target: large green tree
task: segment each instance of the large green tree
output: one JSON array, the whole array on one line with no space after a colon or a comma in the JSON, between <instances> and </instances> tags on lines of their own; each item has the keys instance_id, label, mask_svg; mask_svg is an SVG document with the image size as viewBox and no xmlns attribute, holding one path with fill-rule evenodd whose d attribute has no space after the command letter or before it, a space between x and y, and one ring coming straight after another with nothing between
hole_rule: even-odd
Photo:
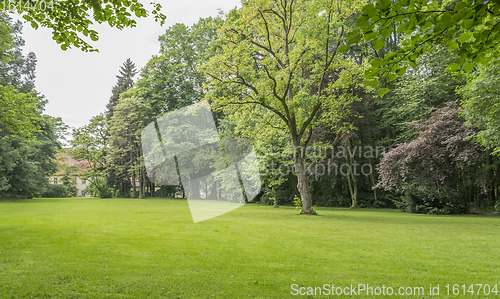
<instances>
[{"instance_id":1,"label":"large green tree","mask_svg":"<svg viewBox=\"0 0 500 299\"><path fill-rule=\"evenodd\" d=\"M362 68L354 60L345 54L349 49L346 45L346 36L347 28L344 23L357 12L361 2L353 1L316 1L284 0L278 1L255 0L244 2L242 8L231 12L220 33L221 50L203 68L206 74L211 78L208 97L216 107L227 107L226 111L240 121L249 120L253 122L260 122L259 127L275 128L281 132L286 132L294 149L293 154L294 168L303 205L301 213L306 214L310 212L312 201L308 189L310 172L306 164L307 159L303 150L311 143L312 129L324 124L334 127L338 126L339 122L348 112L348 108L354 97L353 87L358 82Z\"/></svg>"},{"instance_id":2,"label":"large green tree","mask_svg":"<svg viewBox=\"0 0 500 299\"><path fill-rule=\"evenodd\" d=\"M22 25L21 21L13 22L9 16L0 14L0 18L3 18L7 24L9 33L5 32L4 34L9 37L11 41L8 47L2 55L0 63L0 85L11 85L16 87L20 92L27 93L33 91L35 88L35 78L36 56L33 52L24 55L22 49L25 43L24 39L21 38L22 32Z\"/></svg>"},{"instance_id":3,"label":"large green tree","mask_svg":"<svg viewBox=\"0 0 500 299\"><path fill-rule=\"evenodd\" d=\"M204 97L203 85L206 81L204 74L197 70L199 66L215 53L217 31L222 22L221 18L202 18L191 27L181 24L177 24L167 29L165 33L159 37L160 45L160 53L152 58L143 69L135 86L122 94L120 101L124 101L133 105L130 109L122 105L120 116L111 120L113 131L112 136L113 142L112 151L113 161L109 166L116 165L117 174L124 179L139 178L139 196L144 196L144 188L151 182L145 177L142 163L142 153L136 148L139 144L136 138L135 131L143 128L134 123L130 124L130 117L134 118L141 113L140 109L147 109L141 117L148 120L152 120L164 114L200 101ZM155 184L151 183L150 188L151 194L154 194ZM122 127L124 123L129 123L130 130ZM134 197L136 192L134 184L132 192Z\"/></svg>"}]
</instances>

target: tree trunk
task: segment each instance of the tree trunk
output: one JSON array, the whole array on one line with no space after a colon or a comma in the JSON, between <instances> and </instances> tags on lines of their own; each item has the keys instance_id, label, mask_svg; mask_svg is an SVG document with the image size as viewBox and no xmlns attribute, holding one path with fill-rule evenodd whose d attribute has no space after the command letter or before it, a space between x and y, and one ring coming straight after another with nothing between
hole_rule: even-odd
<instances>
[{"instance_id":1,"label":"tree trunk","mask_svg":"<svg viewBox=\"0 0 500 299\"><path fill-rule=\"evenodd\" d=\"M295 171L298 183L297 184L297 188L300 194L302 202L302 209L300 214L309 214L312 203L308 190L309 177L306 172L305 159L301 153L299 157L297 154L294 154L294 163Z\"/></svg>"},{"instance_id":2,"label":"tree trunk","mask_svg":"<svg viewBox=\"0 0 500 299\"><path fill-rule=\"evenodd\" d=\"M136 198L136 178L135 171L132 171L132 183L131 181L132 185L132 198Z\"/></svg>"},{"instance_id":3,"label":"tree trunk","mask_svg":"<svg viewBox=\"0 0 500 299\"><path fill-rule=\"evenodd\" d=\"M349 172L347 176L348 180L349 189L351 196L352 203L351 208L356 208L358 207L357 196L357 188L356 171L355 167L354 158L350 151L351 147L350 145L350 141L348 141L347 152L349 156L348 159L346 156L346 159L349 164Z\"/></svg>"},{"instance_id":4,"label":"tree trunk","mask_svg":"<svg viewBox=\"0 0 500 299\"><path fill-rule=\"evenodd\" d=\"M209 199L218 199L217 194L217 183L214 179L211 183L210 190L210 194Z\"/></svg>"},{"instance_id":5,"label":"tree trunk","mask_svg":"<svg viewBox=\"0 0 500 299\"><path fill-rule=\"evenodd\" d=\"M187 186L187 196L192 199L201 199L200 196L200 182L196 180L191 180Z\"/></svg>"},{"instance_id":6,"label":"tree trunk","mask_svg":"<svg viewBox=\"0 0 500 299\"><path fill-rule=\"evenodd\" d=\"M376 203L377 199L376 188L373 188L376 184L375 183L373 172L374 172L373 169L372 164L370 159L369 164L370 162L370 167L371 171L370 176L371 180L372 188L374 196L374 200Z\"/></svg>"},{"instance_id":7,"label":"tree trunk","mask_svg":"<svg viewBox=\"0 0 500 299\"><path fill-rule=\"evenodd\" d=\"M391 147L392 145L393 140L392 131L390 127L388 125L386 128L387 137L389 141L388 145Z\"/></svg>"},{"instance_id":8,"label":"tree trunk","mask_svg":"<svg viewBox=\"0 0 500 299\"><path fill-rule=\"evenodd\" d=\"M139 171L139 195L141 199L144 199L145 195L144 189L145 185L143 172L143 168L141 167Z\"/></svg>"},{"instance_id":9,"label":"tree trunk","mask_svg":"<svg viewBox=\"0 0 500 299\"><path fill-rule=\"evenodd\" d=\"M206 178L205 181L205 190L204 188L205 195L205 199L208 199L208 192L209 190L208 185L209 187L208 182L208 178Z\"/></svg>"},{"instance_id":10,"label":"tree trunk","mask_svg":"<svg viewBox=\"0 0 500 299\"><path fill-rule=\"evenodd\" d=\"M144 199L147 191L147 188L148 184L147 184L146 171L144 167L141 167L142 174L143 186L143 197Z\"/></svg>"},{"instance_id":11,"label":"tree trunk","mask_svg":"<svg viewBox=\"0 0 500 299\"><path fill-rule=\"evenodd\" d=\"M351 195L352 205L351 203L351 208L356 208L358 207L357 196L357 182L354 175L351 171L347 177L348 177L348 181L349 189Z\"/></svg>"},{"instance_id":12,"label":"tree trunk","mask_svg":"<svg viewBox=\"0 0 500 299\"><path fill-rule=\"evenodd\" d=\"M312 201L309 195L308 188L309 177L306 171L306 161L301 143L302 136L297 130L296 119L293 110L290 115L288 126L290 132L290 136L292 141L293 151L294 152L293 157L295 172L297 179L297 188L300 194L302 202L302 209L300 214L309 214L312 205ZM284 26L285 35L284 42L285 65L290 67L289 48L289 42L288 37L289 29L285 21ZM292 88L288 88L286 96L288 102L290 103L293 99L293 92ZM305 146L307 146L307 142L305 142Z\"/></svg>"},{"instance_id":13,"label":"tree trunk","mask_svg":"<svg viewBox=\"0 0 500 299\"><path fill-rule=\"evenodd\" d=\"M274 203L273 207L276 208L280 207L278 205L277 192L276 187L275 185L272 189L274 199Z\"/></svg>"},{"instance_id":14,"label":"tree trunk","mask_svg":"<svg viewBox=\"0 0 500 299\"><path fill-rule=\"evenodd\" d=\"M495 193L495 182L493 166L492 158L491 153L490 151L487 151L487 172L488 188L487 195L489 200L492 205L494 205L496 200Z\"/></svg>"},{"instance_id":15,"label":"tree trunk","mask_svg":"<svg viewBox=\"0 0 500 299\"><path fill-rule=\"evenodd\" d=\"M468 212L470 209L470 202L471 204L474 200L474 193L475 191L474 184L471 184L470 189L470 195L468 199L465 203L466 209Z\"/></svg>"},{"instance_id":16,"label":"tree trunk","mask_svg":"<svg viewBox=\"0 0 500 299\"><path fill-rule=\"evenodd\" d=\"M216 195L216 199L218 199L218 200L222 198L222 190L220 182L217 182Z\"/></svg>"},{"instance_id":17,"label":"tree trunk","mask_svg":"<svg viewBox=\"0 0 500 299\"><path fill-rule=\"evenodd\" d=\"M153 197L155 196L155 183L153 182L151 182L150 192L150 196Z\"/></svg>"},{"instance_id":18,"label":"tree trunk","mask_svg":"<svg viewBox=\"0 0 500 299\"><path fill-rule=\"evenodd\" d=\"M496 197L497 201L500 201L500 186L497 185L497 192Z\"/></svg>"}]
</instances>

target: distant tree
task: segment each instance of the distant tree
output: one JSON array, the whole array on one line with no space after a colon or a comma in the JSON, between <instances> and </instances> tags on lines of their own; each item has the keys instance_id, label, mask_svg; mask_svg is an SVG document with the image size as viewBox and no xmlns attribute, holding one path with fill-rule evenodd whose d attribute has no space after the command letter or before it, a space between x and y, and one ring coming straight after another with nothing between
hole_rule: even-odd
<instances>
[{"instance_id":1,"label":"distant tree","mask_svg":"<svg viewBox=\"0 0 500 299\"><path fill-rule=\"evenodd\" d=\"M66 191L69 197L75 197L77 194L78 190L76 186L75 179L76 179L74 175L73 175L71 170L72 169L66 168L63 173L61 180L63 185L66 189Z\"/></svg>"},{"instance_id":2,"label":"distant tree","mask_svg":"<svg viewBox=\"0 0 500 299\"><path fill-rule=\"evenodd\" d=\"M14 36L11 33L12 29L8 15L4 13L0 13L0 59L3 63L7 61L6 50L12 49L13 45Z\"/></svg>"},{"instance_id":3,"label":"distant tree","mask_svg":"<svg viewBox=\"0 0 500 299\"><path fill-rule=\"evenodd\" d=\"M142 155L142 148L140 142L141 131L146 127L150 120L151 109L148 105L135 98L122 98L115 108L115 112L109 122L109 154L108 169L114 169L121 180L130 181L133 190L132 197L136 198L136 177L139 182L139 198L145 198L146 175Z\"/></svg>"},{"instance_id":4,"label":"distant tree","mask_svg":"<svg viewBox=\"0 0 500 299\"><path fill-rule=\"evenodd\" d=\"M484 186L491 205L500 200L500 117L500 59L495 59L489 63L481 66L474 72L468 75L468 81L466 85L459 89L459 93L463 96L462 104L464 108L462 114L467 121L466 125L474 127L479 131L471 138L487 148L487 156L484 162L484 167L487 173L486 178L487 184Z\"/></svg>"},{"instance_id":5,"label":"distant tree","mask_svg":"<svg viewBox=\"0 0 500 299\"><path fill-rule=\"evenodd\" d=\"M25 43L21 36L22 26L21 22L12 23L12 19L4 14L0 13L0 99L0 138L11 135L25 137L29 137L36 129L34 121L38 119L45 103L41 96L38 96L34 90L36 58L34 53L29 53L27 57L22 54L22 47Z\"/></svg>"},{"instance_id":6,"label":"distant tree","mask_svg":"<svg viewBox=\"0 0 500 299\"><path fill-rule=\"evenodd\" d=\"M264 183L263 188L265 195L272 201L275 208L280 207L278 206L284 202L279 197L279 188L289 179L289 175L287 169L293 165L293 160L292 162L288 151L287 153L288 143L276 138L274 142L264 143L259 146L258 154L261 177Z\"/></svg>"},{"instance_id":7,"label":"distant tree","mask_svg":"<svg viewBox=\"0 0 500 299\"><path fill-rule=\"evenodd\" d=\"M82 179L89 180L90 184L97 190L100 197L111 197L111 191L108 185L100 183L106 175L105 170L107 161L108 143L108 125L104 115L100 114L92 118L88 124L74 130L72 134L73 138L70 143L72 147L71 155L75 160L83 162L85 169L82 175Z\"/></svg>"},{"instance_id":8,"label":"distant tree","mask_svg":"<svg viewBox=\"0 0 500 299\"><path fill-rule=\"evenodd\" d=\"M25 56L22 51L25 44L25 42L21 35L22 33L22 25L21 21L13 22L9 16L1 15L0 13L0 18L2 18L9 24L10 30L10 36L12 37L10 45L11 46L2 56L2 61L0 61L0 85L10 85L15 86L21 93L28 93L34 91L35 87L35 80L36 56L32 51Z\"/></svg>"},{"instance_id":9,"label":"distant tree","mask_svg":"<svg viewBox=\"0 0 500 299\"><path fill-rule=\"evenodd\" d=\"M114 108L118 103L121 94L126 91L130 88L132 88L134 84L133 77L137 74L137 70L135 65L129 57L123 64L120 68L119 72L120 74L116 76L118 80L116 84L112 87L112 95L110 98L109 102L106 107L107 109L106 116L108 120L113 116Z\"/></svg>"},{"instance_id":10,"label":"distant tree","mask_svg":"<svg viewBox=\"0 0 500 299\"><path fill-rule=\"evenodd\" d=\"M176 24L168 29L159 39L160 43L160 53L152 58L143 69L137 82L134 87L121 94L119 101L128 98L133 99L148 109L147 119L151 120L166 113L192 104L201 101L204 95L203 85L206 81L205 75L197 70L199 66L215 53L216 46L213 41L217 38L217 31L222 22L221 18L210 18L201 19L190 28L183 24ZM123 160L124 164L112 163L109 170L111 178L117 176L113 181L116 189L125 184L124 178L129 181L132 175L142 177L139 173L130 173L131 169L122 169L124 165L129 165L134 159ZM120 161L116 150L112 161ZM150 191L155 190L155 185L151 182ZM120 144L120 136L116 136L115 141ZM149 183L147 178L139 182ZM118 127L120 122L115 122ZM127 192L124 187L122 192ZM127 148L132 144L128 143Z\"/></svg>"}]
</instances>

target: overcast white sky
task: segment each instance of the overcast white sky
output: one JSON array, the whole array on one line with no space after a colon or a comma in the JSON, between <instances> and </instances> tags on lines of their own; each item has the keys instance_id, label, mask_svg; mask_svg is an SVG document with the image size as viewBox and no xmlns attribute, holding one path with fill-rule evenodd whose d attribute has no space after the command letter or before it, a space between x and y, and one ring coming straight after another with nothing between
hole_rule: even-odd
<instances>
[{"instance_id":1,"label":"overcast white sky","mask_svg":"<svg viewBox=\"0 0 500 299\"><path fill-rule=\"evenodd\" d=\"M79 127L86 124L95 115L104 112L107 104L120 67L127 58L131 58L139 69L143 67L152 56L158 53L159 49L158 37L169 27L176 23L183 23L190 26L201 17L216 16L219 8L225 12L241 4L239 0L186 0L180 1L164 0L159 2L163 5L162 11L167 17L166 24L162 27L151 18L139 20L137 27L121 31L106 25L96 25L93 29L99 32L99 41L92 44L99 49L100 53L85 53L78 49L72 49L64 51L52 40L50 30L43 28L34 31L27 23L23 27L23 37L26 42L23 53L34 52L37 57L36 89L47 97L49 101L45 113L57 117L62 117L63 121L71 127ZM151 1L140 1L145 4Z\"/></svg>"}]
</instances>

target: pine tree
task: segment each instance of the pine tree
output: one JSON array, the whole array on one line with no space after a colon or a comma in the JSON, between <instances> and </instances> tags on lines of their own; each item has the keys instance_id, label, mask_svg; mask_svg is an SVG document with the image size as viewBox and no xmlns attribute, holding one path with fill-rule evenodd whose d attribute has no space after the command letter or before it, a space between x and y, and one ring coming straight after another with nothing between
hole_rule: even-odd
<instances>
[{"instance_id":1,"label":"pine tree","mask_svg":"<svg viewBox=\"0 0 500 299\"><path fill-rule=\"evenodd\" d=\"M134 85L133 77L137 74L137 70L135 65L129 57L123 64L120 68L119 73L121 74L116 76L118 80L116 84L112 87L112 95L107 106L107 110L106 114L107 120L110 120L114 112L114 107L118 104L119 100L120 94L124 92L130 88Z\"/></svg>"}]
</instances>

